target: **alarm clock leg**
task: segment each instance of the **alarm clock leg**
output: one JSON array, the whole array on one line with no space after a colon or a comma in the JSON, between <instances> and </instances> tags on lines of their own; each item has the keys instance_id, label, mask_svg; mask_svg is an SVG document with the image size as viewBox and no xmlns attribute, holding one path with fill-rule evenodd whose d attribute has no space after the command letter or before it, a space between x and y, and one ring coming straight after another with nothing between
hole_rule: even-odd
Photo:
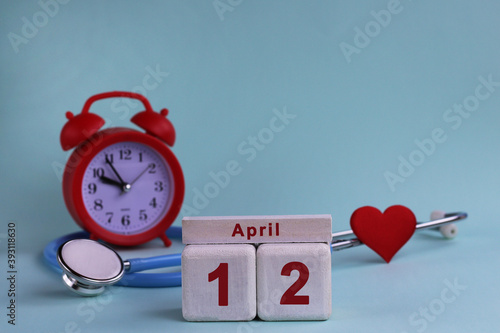
<instances>
[{"instance_id":1,"label":"alarm clock leg","mask_svg":"<svg viewBox=\"0 0 500 333\"><path fill-rule=\"evenodd\" d=\"M166 247L170 247L172 245L172 241L170 240L166 234L162 234L160 237L163 242L165 246Z\"/></svg>"}]
</instances>

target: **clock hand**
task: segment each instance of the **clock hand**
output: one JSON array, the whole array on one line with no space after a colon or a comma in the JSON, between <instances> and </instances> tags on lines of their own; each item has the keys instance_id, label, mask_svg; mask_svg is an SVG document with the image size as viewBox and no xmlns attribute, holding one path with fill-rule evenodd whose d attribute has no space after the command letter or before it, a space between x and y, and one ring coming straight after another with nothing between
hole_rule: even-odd
<instances>
[{"instance_id":1,"label":"clock hand","mask_svg":"<svg viewBox=\"0 0 500 333\"><path fill-rule=\"evenodd\" d=\"M113 165L110 161L106 155L105 159L106 163L108 163L110 166L112 170L119 180L121 184L119 185L124 186L127 184L127 183L123 181L123 180Z\"/></svg>"},{"instance_id":2,"label":"clock hand","mask_svg":"<svg viewBox=\"0 0 500 333\"><path fill-rule=\"evenodd\" d=\"M105 176L101 176L100 178L102 182L106 184L115 185L121 188L124 186L119 182L113 179L109 178Z\"/></svg>"},{"instance_id":3,"label":"clock hand","mask_svg":"<svg viewBox=\"0 0 500 333\"><path fill-rule=\"evenodd\" d=\"M130 184L123 181L123 180L107 156L105 158L106 163L108 163L120 182L120 185L122 189L121 195L122 194L126 192L129 192L131 188L131 186Z\"/></svg>"},{"instance_id":4,"label":"clock hand","mask_svg":"<svg viewBox=\"0 0 500 333\"><path fill-rule=\"evenodd\" d=\"M126 192L129 192L131 189L132 184L133 184L149 169L150 165L148 165L131 183L127 183L123 185L123 191L119 194L121 195Z\"/></svg>"},{"instance_id":5,"label":"clock hand","mask_svg":"<svg viewBox=\"0 0 500 333\"><path fill-rule=\"evenodd\" d=\"M132 185L148 170L149 170L149 169L151 165L149 163L148 165L133 181L129 184Z\"/></svg>"}]
</instances>

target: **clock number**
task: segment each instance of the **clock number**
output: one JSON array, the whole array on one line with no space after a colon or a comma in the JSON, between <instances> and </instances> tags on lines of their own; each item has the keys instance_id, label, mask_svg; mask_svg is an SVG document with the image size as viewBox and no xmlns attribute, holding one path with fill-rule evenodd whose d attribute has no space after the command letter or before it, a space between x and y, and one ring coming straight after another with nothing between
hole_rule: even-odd
<instances>
[{"instance_id":1,"label":"clock number","mask_svg":"<svg viewBox=\"0 0 500 333\"><path fill-rule=\"evenodd\" d=\"M149 166L149 171L147 171L151 174L157 173L156 172L156 164L154 163L150 163Z\"/></svg>"},{"instance_id":2,"label":"clock number","mask_svg":"<svg viewBox=\"0 0 500 333\"><path fill-rule=\"evenodd\" d=\"M163 182L159 181L154 182L155 186L154 190L157 192L162 192L164 188L163 186Z\"/></svg>"},{"instance_id":3,"label":"clock number","mask_svg":"<svg viewBox=\"0 0 500 333\"><path fill-rule=\"evenodd\" d=\"M105 161L109 161L109 163L114 163L114 159L113 154L105 154Z\"/></svg>"},{"instance_id":4,"label":"clock number","mask_svg":"<svg viewBox=\"0 0 500 333\"><path fill-rule=\"evenodd\" d=\"M147 217L146 210L140 210L139 215L139 220L144 221L148 220L147 219Z\"/></svg>"},{"instance_id":5,"label":"clock number","mask_svg":"<svg viewBox=\"0 0 500 333\"><path fill-rule=\"evenodd\" d=\"M144 153L140 152L139 153L139 162L143 162L143 155L142 154Z\"/></svg>"},{"instance_id":6,"label":"clock number","mask_svg":"<svg viewBox=\"0 0 500 333\"><path fill-rule=\"evenodd\" d=\"M300 262L290 262L283 266L281 273L282 276L290 276L292 271L296 270L299 272L299 276L297 280L290 286L282 296L280 302L281 305L293 304L297 305L298 304L305 305L309 304L309 296L305 295L296 295L300 290L307 282L309 277L309 271L306 265Z\"/></svg>"},{"instance_id":7,"label":"clock number","mask_svg":"<svg viewBox=\"0 0 500 333\"><path fill-rule=\"evenodd\" d=\"M208 274L208 283L218 279L218 306L228 306L228 263L220 263L217 269Z\"/></svg>"},{"instance_id":8,"label":"clock number","mask_svg":"<svg viewBox=\"0 0 500 333\"><path fill-rule=\"evenodd\" d=\"M123 149L125 150L120 150L120 160L131 160L131 156L130 156L132 152L131 151L130 149Z\"/></svg>"},{"instance_id":9,"label":"clock number","mask_svg":"<svg viewBox=\"0 0 500 333\"><path fill-rule=\"evenodd\" d=\"M131 225L130 224L130 216L128 215L123 215L121 221L122 225L127 226Z\"/></svg>"},{"instance_id":10,"label":"clock number","mask_svg":"<svg viewBox=\"0 0 500 333\"><path fill-rule=\"evenodd\" d=\"M104 208L103 207L102 199L96 199L94 202L94 210L99 211L100 211Z\"/></svg>"},{"instance_id":11,"label":"clock number","mask_svg":"<svg viewBox=\"0 0 500 333\"><path fill-rule=\"evenodd\" d=\"M111 223L112 219L112 218L114 214L113 212L107 212L105 213L107 217L108 215L108 219L107 222L110 223Z\"/></svg>"},{"instance_id":12,"label":"clock number","mask_svg":"<svg viewBox=\"0 0 500 333\"><path fill-rule=\"evenodd\" d=\"M154 196L153 198L150 202L149 204L151 207L156 208L157 206L156 199Z\"/></svg>"},{"instance_id":13,"label":"clock number","mask_svg":"<svg viewBox=\"0 0 500 333\"><path fill-rule=\"evenodd\" d=\"M104 169L102 168L93 168L93 177L96 178L100 178L104 176Z\"/></svg>"},{"instance_id":14,"label":"clock number","mask_svg":"<svg viewBox=\"0 0 500 333\"><path fill-rule=\"evenodd\" d=\"M89 183L88 186L88 193L91 194L95 194L97 190L97 185L94 183Z\"/></svg>"}]
</instances>

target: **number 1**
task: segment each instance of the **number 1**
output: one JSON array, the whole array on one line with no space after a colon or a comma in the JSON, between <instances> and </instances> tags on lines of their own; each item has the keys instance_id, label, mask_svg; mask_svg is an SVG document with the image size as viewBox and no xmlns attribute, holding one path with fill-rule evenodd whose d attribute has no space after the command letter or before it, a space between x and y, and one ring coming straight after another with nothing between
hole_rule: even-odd
<instances>
[{"instance_id":1,"label":"number 1","mask_svg":"<svg viewBox=\"0 0 500 333\"><path fill-rule=\"evenodd\" d=\"M228 306L228 263L220 263L218 267L212 272L208 274L208 282L211 282L219 278L218 289L218 306Z\"/></svg>"}]
</instances>

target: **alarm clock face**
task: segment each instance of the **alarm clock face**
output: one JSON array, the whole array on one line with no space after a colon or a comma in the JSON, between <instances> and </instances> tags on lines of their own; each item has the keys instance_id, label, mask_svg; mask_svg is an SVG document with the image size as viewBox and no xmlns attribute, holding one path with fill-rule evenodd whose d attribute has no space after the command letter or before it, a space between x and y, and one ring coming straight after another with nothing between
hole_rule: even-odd
<instances>
[{"instance_id":1,"label":"alarm clock face","mask_svg":"<svg viewBox=\"0 0 500 333\"><path fill-rule=\"evenodd\" d=\"M173 186L172 173L164 158L149 146L141 143L124 141L107 146L94 156L84 171L81 190L82 197L85 208L91 218L103 228L115 234L128 235L138 234L154 227L166 214L171 204L173 193Z\"/></svg>"}]
</instances>

